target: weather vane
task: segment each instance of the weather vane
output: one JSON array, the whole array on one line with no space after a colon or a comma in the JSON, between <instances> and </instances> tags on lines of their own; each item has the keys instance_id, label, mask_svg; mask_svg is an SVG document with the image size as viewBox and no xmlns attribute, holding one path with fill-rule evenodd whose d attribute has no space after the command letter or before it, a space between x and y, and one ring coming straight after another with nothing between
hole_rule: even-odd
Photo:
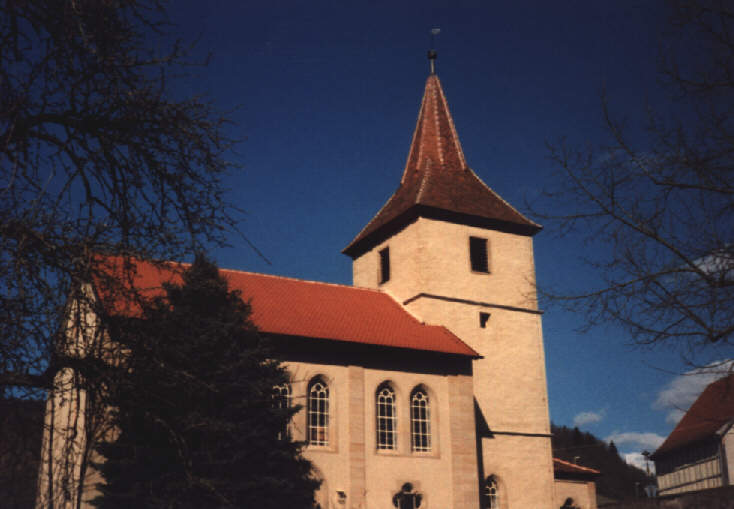
<instances>
[{"instance_id":1,"label":"weather vane","mask_svg":"<svg viewBox=\"0 0 734 509\"><path fill-rule=\"evenodd\" d=\"M440 28L432 28L430 31L430 48L428 52L428 57L430 65L430 73L435 75L435 61L437 57L437 53L435 49L435 36L440 34Z\"/></svg>"}]
</instances>

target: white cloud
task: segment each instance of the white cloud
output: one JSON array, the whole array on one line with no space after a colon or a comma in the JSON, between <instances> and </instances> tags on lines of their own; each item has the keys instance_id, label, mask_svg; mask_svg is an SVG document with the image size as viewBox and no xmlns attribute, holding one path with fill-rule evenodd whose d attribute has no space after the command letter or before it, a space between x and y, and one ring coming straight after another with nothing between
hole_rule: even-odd
<instances>
[{"instance_id":1,"label":"white cloud","mask_svg":"<svg viewBox=\"0 0 734 509\"><path fill-rule=\"evenodd\" d=\"M652 405L653 409L667 411L666 421L675 424L681 419L685 412L707 386L714 381L730 373L734 364L732 360L716 361L704 367L692 370L676 377L660 391L656 400Z\"/></svg>"},{"instance_id":2,"label":"white cloud","mask_svg":"<svg viewBox=\"0 0 734 509\"><path fill-rule=\"evenodd\" d=\"M666 422L673 424L677 424L686 412L682 409L676 408L672 408L674 409L669 409L666 418Z\"/></svg>"},{"instance_id":3,"label":"white cloud","mask_svg":"<svg viewBox=\"0 0 734 509\"><path fill-rule=\"evenodd\" d=\"M574 417L573 422L574 426L582 426L588 424L600 422L605 416L605 410L601 410L597 412L593 411L588 411L582 412L578 414Z\"/></svg>"},{"instance_id":4,"label":"white cloud","mask_svg":"<svg viewBox=\"0 0 734 509\"><path fill-rule=\"evenodd\" d=\"M728 245L727 248L723 248L708 255L694 261L695 264L705 273L716 276L728 281L732 280L734 276L734 261Z\"/></svg>"},{"instance_id":5,"label":"white cloud","mask_svg":"<svg viewBox=\"0 0 734 509\"><path fill-rule=\"evenodd\" d=\"M605 442L614 441L617 446L624 444L633 444L637 446L636 448L649 450L651 452L658 448L666 438L655 433L648 432L644 433L636 432L624 432L622 433L614 433L605 438Z\"/></svg>"},{"instance_id":6,"label":"white cloud","mask_svg":"<svg viewBox=\"0 0 734 509\"><path fill-rule=\"evenodd\" d=\"M644 456L640 452L626 453L624 457L626 463L637 467L646 472L646 461ZM655 465L653 461L649 461L648 465L650 470L650 474L655 474Z\"/></svg>"}]
</instances>

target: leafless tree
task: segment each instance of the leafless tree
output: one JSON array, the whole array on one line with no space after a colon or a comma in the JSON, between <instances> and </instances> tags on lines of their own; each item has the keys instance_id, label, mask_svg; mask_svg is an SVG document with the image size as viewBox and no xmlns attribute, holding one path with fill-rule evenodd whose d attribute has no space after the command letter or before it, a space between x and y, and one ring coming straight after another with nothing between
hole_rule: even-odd
<instances>
[{"instance_id":1,"label":"leafless tree","mask_svg":"<svg viewBox=\"0 0 734 509\"><path fill-rule=\"evenodd\" d=\"M547 290L545 296L582 314L588 326L609 322L623 325L639 344L671 344L693 359L701 353L730 356L734 332L734 10L732 2L712 0L674 0L669 3L670 26L661 49L660 72L662 88L669 100L663 109L648 109L642 135L615 116L605 97L602 104L608 143L600 147L575 148L565 141L549 146L551 155L559 171L558 187L546 191L542 205L534 204L533 209L546 211L542 216L559 222L563 234L576 231L601 248L584 262L599 275L599 284L574 293L561 289Z\"/></svg>"},{"instance_id":2,"label":"leafless tree","mask_svg":"<svg viewBox=\"0 0 734 509\"><path fill-rule=\"evenodd\" d=\"M115 281L95 272L94 257L100 254L132 255L143 258L180 259L206 246L224 244L226 234L236 227L236 210L226 203L221 180L230 167L226 157L234 142L224 134L226 121L207 100L197 97L177 97L172 86L190 69L185 45L174 37L161 0L1 0L0 5L0 398L40 398L71 380L61 375L67 368L83 380L90 380L97 352L85 350L82 355L67 355L69 339L79 337L82 318L74 320L70 305L95 305L95 301L79 302L89 295L80 290L84 281L101 280L113 292Z\"/></svg>"}]
</instances>

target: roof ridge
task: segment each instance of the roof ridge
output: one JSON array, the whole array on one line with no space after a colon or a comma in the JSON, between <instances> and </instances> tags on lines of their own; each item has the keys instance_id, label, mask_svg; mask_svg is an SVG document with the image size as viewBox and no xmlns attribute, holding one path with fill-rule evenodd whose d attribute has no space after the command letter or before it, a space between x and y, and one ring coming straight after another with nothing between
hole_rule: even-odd
<instances>
[{"instance_id":1,"label":"roof ridge","mask_svg":"<svg viewBox=\"0 0 734 509\"><path fill-rule=\"evenodd\" d=\"M417 318L410 310L388 292L380 291L383 295L385 295L410 317L414 321L424 327L432 328L440 330L457 345L465 346L472 351L479 357L482 357L476 350L465 342L445 326L441 324L430 324Z\"/></svg>"},{"instance_id":2,"label":"roof ridge","mask_svg":"<svg viewBox=\"0 0 734 509\"><path fill-rule=\"evenodd\" d=\"M422 322L424 326L429 327L433 327L438 328L442 330L446 336L457 344L466 346L476 353L478 357L484 357L477 352L474 348L460 338L444 325L440 324L429 324Z\"/></svg>"},{"instance_id":3,"label":"roof ridge","mask_svg":"<svg viewBox=\"0 0 734 509\"><path fill-rule=\"evenodd\" d=\"M503 198L483 181L474 171L471 167L467 166L467 168L487 190L504 204L516 213L522 218L537 227L542 228L542 225L535 222L527 217L508 202Z\"/></svg>"},{"instance_id":4,"label":"roof ridge","mask_svg":"<svg viewBox=\"0 0 734 509\"><path fill-rule=\"evenodd\" d=\"M382 290L365 287L328 282L305 279L295 277L278 275L246 270L222 267L216 267L221 272L227 272L254 275L294 281L322 285L333 286L343 288L372 291L378 293L386 293ZM146 260L134 257L129 258L138 262L148 263L160 271L162 269L155 264L161 264L185 267L189 267L193 264L189 262L181 262L170 260Z\"/></svg>"},{"instance_id":5,"label":"roof ridge","mask_svg":"<svg viewBox=\"0 0 734 509\"><path fill-rule=\"evenodd\" d=\"M331 286L348 289L372 291L376 293L385 294L385 292L381 290L372 288L336 283L305 279L289 276L285 276L237 269L223 268L219 268L220 271L231 272L280 279L326 286Z\"/></svg>"},{"instance_id":6,"label":"roof ridge","mask_svg":"<svg viewBox=\"0 0 734 509\"><path fill-rule=\"evenodd\" d=\"M443 141L440 135L439 103L439 95L435 85L431 91L430 91L432 103L431 113L433 116L433 122L436 133L436 146L439 160L439 164L444 165L445 163L445 158L442 141Z\"/></svg>"},{"instance_id":7,"label":"roof ridge","mask_svg":"<svg viewBox=\"0 0 734 509\"><path fill-rule=\"evenodd\" d=\"M456 150L464 170L465 170L469 167L465 157L457 131L448 105L448 101L443 90L439 79L437 75L434 74L437 85L437 93L440 94L443 104L444 104L448 123L451 131L454 143L454 147ZM436 113L438 113L438 108L436 108Z\"/></svg>"},{"instance_id":8,"label":"roof ridge","mask_svg":"<svg viewBox=\"0 0 734 509\"><path fill-rule=\"evenodd\" d=\"M426 184L431 175L433 170L432 160L429 158L426 159L425 169L421 176L421 181L416 198L413 203L417 204L420 203L422 197L425 190Z\"/></svg>"},{"instance_id":9,"label":"roof ridge","mask_svg":"<svg viewBox=\"0 0 734 509\"><path fill-rule=\"evenodd\" d=\"M554 461L570 466L574 468L585 470L595 473L599 473L601 472L597 470L590 467L588 467L567 461L559 458L553 457L553 461Z\"/></svg>"},{"instance_id":10,"label":"roof ridge","mask_svg":"<svg viewBox=\"0 0 734 509\"><path fill-rule=\"evenodd\" d=\"M350 246L356 239L360 238L363 233L368 230L368 229L378 218L383 210L393 201L401 187L400 185L398 188L384 204L372 218L360 231L354 238L350 243Z\"/></svg>"},{"instance_id":11,"label":"roof ridge","mask_svg":"<svg viewBox=\"0 0 734 509\"><path fill-rule=\"evenodd\" d=\"M401 176L400 186L402 186L406 179L410 165L411 157L414 153L414 148L417 141L419 145L417 148L418 152L416 160L420 162L420 157L422 153L422 145L418 137L418 133L422 126L422 122L421 121L425 110L426 94L424 92L416 121L410 146L408 151L408 155L402 177Z\"/></svg>"}]
</instances>

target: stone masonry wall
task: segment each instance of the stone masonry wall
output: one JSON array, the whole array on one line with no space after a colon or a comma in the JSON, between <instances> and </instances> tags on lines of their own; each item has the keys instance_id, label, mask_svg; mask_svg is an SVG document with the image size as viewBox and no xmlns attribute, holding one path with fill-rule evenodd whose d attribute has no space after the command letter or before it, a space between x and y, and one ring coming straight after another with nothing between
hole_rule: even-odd
<instances>
[{"instance_id":1,"label":"stone masonry wall","mask_svg":"<svg viewBox=\"0 0 734 509\"><path fill-rule=\"evenodd\" d=\"M430 324L444 325L484 357L473 362L473 393L478 409L477 420L486 422L489 434L481 439L478 449L482 457L480 471L485 477L493 473L500 481L500 501L502 509L551 508L553 498L553 476L545 366L540 313L537 309L532 241L529 237L423 218L419 219L353 262L354 285L383 289L401 303L418 319ZM489 273L477 273L470 269L469 236L484 238L488 241ZM390 281L378 284L379 250L389 246L391 271ZM479 313L490 315L483 327Z\"/></svg>"}]
</instances>

